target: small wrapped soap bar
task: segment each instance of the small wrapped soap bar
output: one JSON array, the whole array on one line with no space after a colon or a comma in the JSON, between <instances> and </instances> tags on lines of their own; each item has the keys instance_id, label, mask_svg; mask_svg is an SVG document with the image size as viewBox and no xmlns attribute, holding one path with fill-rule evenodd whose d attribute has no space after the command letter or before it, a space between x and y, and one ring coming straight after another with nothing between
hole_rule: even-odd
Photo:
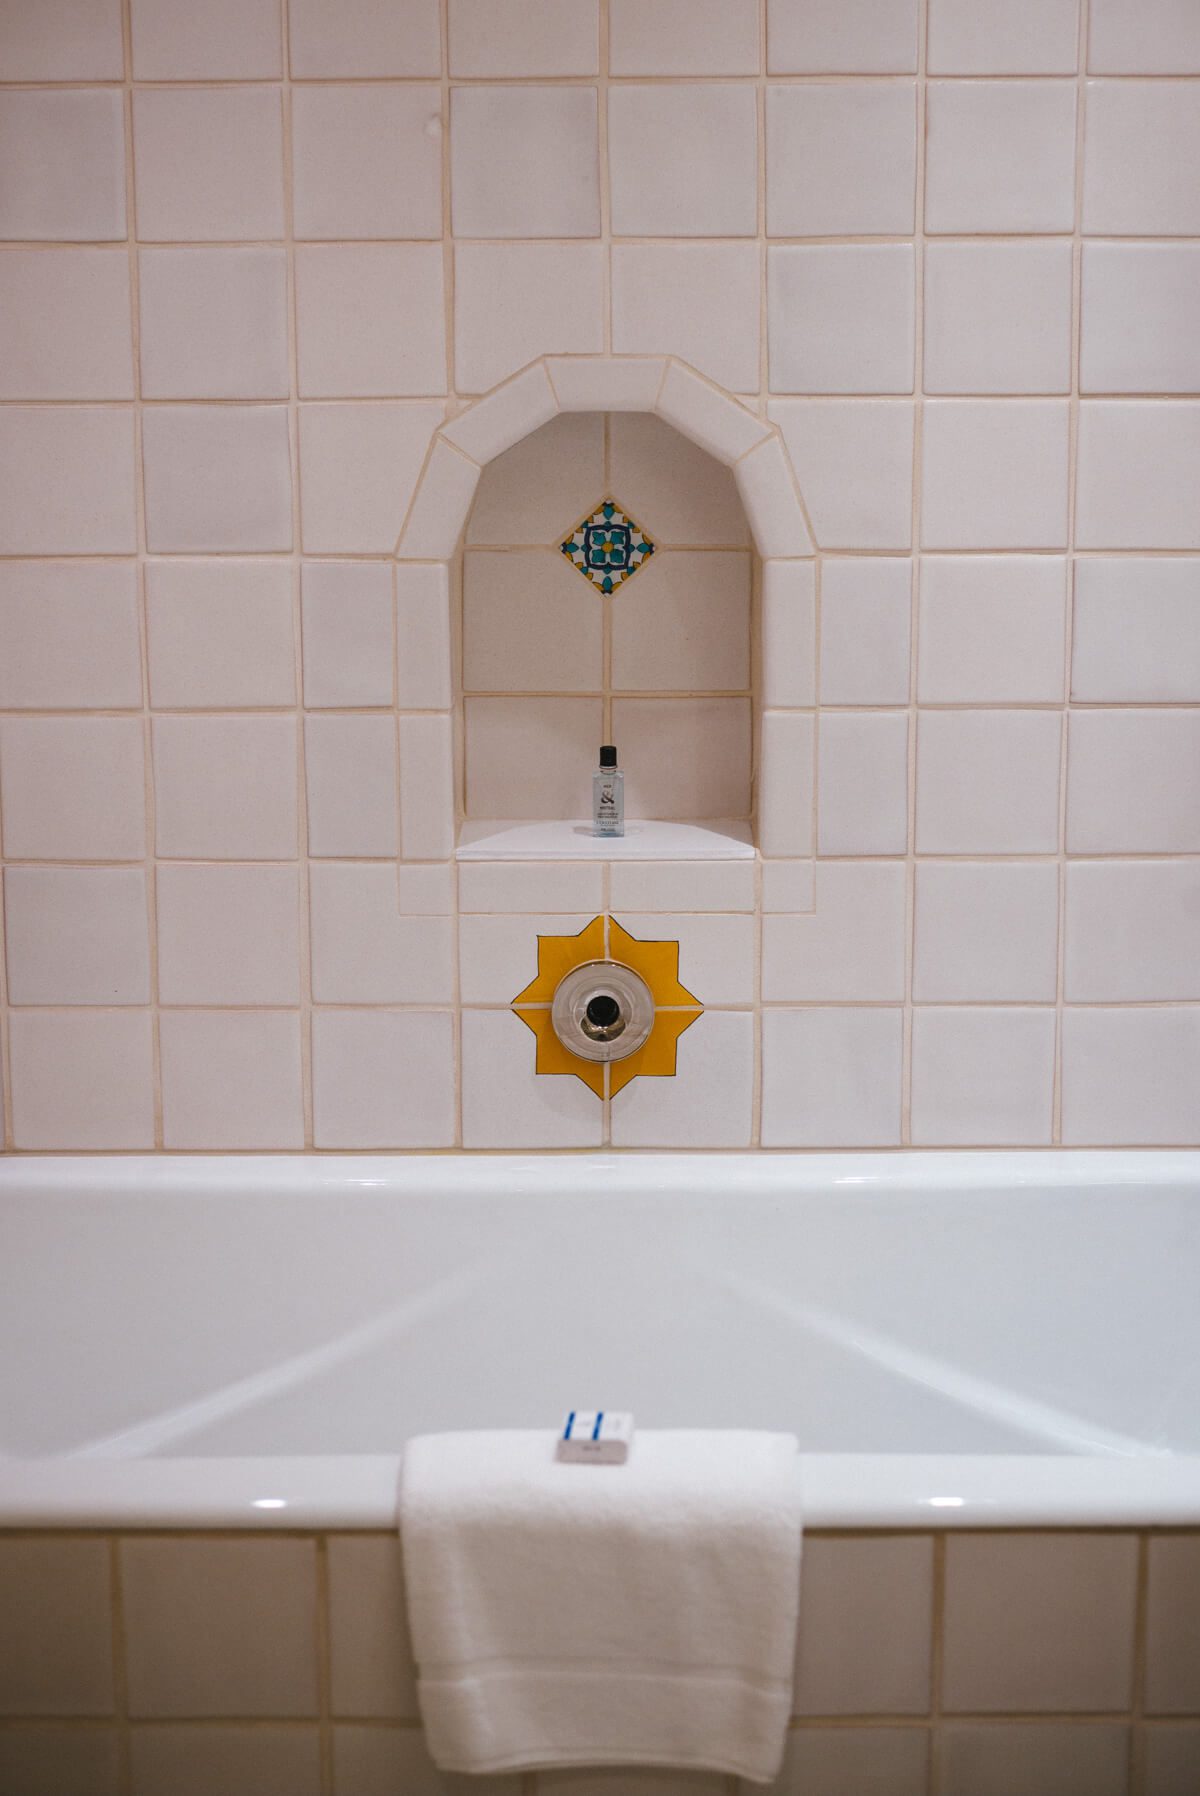
<instances>
[{"instance_id":1,"label":"small wrapped soap bar","mask_svg":"<svg viewBox=\"0 0 1200 1796\"><path fill-rule=\"evenodd\" d=\"M627 1412L593 1411L572 1411L566 1417L557 1443L556 1456L559 1461L573 1463L621 1464L627 1460L633 1436L633 1415Z\"/></svg>"}]
</instances>

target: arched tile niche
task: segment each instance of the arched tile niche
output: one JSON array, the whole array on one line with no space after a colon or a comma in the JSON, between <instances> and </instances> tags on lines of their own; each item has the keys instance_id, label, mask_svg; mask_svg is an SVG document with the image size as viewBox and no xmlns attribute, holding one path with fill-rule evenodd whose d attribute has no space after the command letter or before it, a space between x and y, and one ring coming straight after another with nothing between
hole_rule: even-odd
<instances>
[{"instance_id":1,"label":"arched tile niche","mask_svg":"<svg viewBox=\"0 0 1200 1796\"><path fill-rule=\"evenodd\" d=\"M401 859L408 861L459 859L539 860L589 858L810 860L814 852L819 560L811 525L779 430L676 358L594 356L541 357L445 423L435 435L396 546L402 631L415 650L400 690ZM563 413L649 412L731 471L758 559L761 602L753 678L752 816L736 828L663 821L639 821L620 842L599 842L562 819L523 820L517 825L465 817L456 756L455 678L453 665L452 574L482 471L491 461Z\"/></svg>"}]
</instances>

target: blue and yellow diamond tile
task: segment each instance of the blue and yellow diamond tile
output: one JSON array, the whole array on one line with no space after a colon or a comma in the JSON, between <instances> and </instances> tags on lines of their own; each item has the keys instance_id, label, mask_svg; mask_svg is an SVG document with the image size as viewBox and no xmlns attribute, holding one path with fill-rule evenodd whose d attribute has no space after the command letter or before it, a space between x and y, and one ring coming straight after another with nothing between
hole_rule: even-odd
<instances>
[{"instance_id":1,"label":"blue and yellow diamond tile","mask_svg":"<svg viewBox=\"0 0 1200 1796\"><path fill-rule=\"evenodd\" d=\"M610 498L606 498L591 512L580 519L561 546L562 552L595 589L609 595L638 571L653 554L655 545L638 524Z\"/></svg>"}]
</instances>

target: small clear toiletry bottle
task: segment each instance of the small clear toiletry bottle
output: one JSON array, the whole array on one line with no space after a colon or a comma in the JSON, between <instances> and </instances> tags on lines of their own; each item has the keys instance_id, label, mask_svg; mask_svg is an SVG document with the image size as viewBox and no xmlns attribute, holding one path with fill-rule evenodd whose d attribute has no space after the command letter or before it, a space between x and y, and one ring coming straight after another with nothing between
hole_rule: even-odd
<instances>
[{"instance_id":1,"label":"small clear toiletry bottle","mask_svg":"<svg viewBox=\"0 0 1200 1796\"><path fill-rule=\"evenodd\" d=\"M593 775L593 835L600 837L619 837L624 835L624 807L623 774L617 766L617 752L615 746L605 745L600 748L600 765Z\"/></svg>"}]
</instances>

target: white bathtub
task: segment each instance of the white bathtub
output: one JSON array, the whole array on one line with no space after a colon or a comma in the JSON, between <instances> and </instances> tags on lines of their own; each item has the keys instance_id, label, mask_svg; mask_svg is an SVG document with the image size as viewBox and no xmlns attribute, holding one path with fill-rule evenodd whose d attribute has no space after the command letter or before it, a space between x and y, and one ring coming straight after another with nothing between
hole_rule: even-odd
<instances>
[{"instance_id":1,"label":"white bathtub","mask_svg":"<svg viewBox=\"0 0 1200 1796\"><path fill-rule=\"evenodd\" d=\"M640 1427L731 1426L792 1429L801 1440L805 1513L809 1527L1189 1526L1200 1520L1200 1153L1035 1154L14 1158L0 1164L0 1527L388 1529L394 1522L398 1457L409 1434L433 1429L553 1425L568 1407L631 1408Z\"/></svg>"}]
</instances>

